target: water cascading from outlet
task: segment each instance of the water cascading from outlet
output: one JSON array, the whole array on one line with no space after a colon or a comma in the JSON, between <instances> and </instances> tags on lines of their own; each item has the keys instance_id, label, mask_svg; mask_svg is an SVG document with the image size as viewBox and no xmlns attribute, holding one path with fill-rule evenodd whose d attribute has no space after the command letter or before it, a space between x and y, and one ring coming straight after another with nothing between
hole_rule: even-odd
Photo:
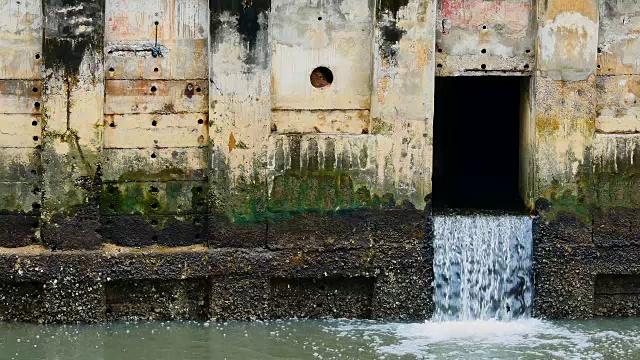
<instances>
[{"instance_id":1,"label":"water cascading from outlet","mask_svg":"<svg viewBox=\"0 0 640 360\"><path fill-rule=\"evenodd\" d=\"M462 320L487 320L492 319L503 320L530 316L532 301L532 220L529 216L509 215L452 215L434 215L434 235L435 312L432 320L439 321Z\"/></svg>"}]
</instances>

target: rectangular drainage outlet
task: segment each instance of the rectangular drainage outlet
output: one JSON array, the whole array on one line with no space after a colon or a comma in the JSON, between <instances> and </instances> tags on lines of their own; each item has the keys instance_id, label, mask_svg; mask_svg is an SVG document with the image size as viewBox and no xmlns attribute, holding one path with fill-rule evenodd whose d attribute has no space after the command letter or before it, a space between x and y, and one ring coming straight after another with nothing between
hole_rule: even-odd
<instances>
[{"instance_id":1,"label":"rectangular drainage outlet","mask_svg":"<svg viewBox=\"0 0 640 360\"><path fill-rule=\"evenodd\" d=\"M271 283L270 305L273 318L354 318L365 319L371 317L371 307L374 285L374 279L365 277L335 277L322 279L306 278L272 278Z\"/></svg>"},{"instance_id":2,"label":"rectangular drainage outlet","mask_svg":"<svg viewBox=\"0 0 640 360\"><path fill-rule=\"evenodd\" d=\"M640 275L611 275L601 274L596 277L595 285L594 304L594 315L599 316L640 316Z\"/></svg>"},{"instance_id":3,"label":"rectangular drainage outlet","mask_svg":"<svg viewBox=\"0 0 640 360\"><path fill-rule=\"evenodd\" d=\"M196 320L209 318L210 290L210 282L206 279L167 280L146 279L142 280L125 280L109 282L106 285L106 320Z\"/></svg>"}]
</instances>

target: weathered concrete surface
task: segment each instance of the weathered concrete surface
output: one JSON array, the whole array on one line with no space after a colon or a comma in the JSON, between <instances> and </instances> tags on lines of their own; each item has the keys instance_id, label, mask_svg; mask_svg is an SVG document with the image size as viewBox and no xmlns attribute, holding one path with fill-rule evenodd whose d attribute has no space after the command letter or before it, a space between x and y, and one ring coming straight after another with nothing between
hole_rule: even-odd
<instances>
[{"instance_id":1,"label":"weathered concrete surface","mask_svg":"<svg viewBox=\"0 0 640 360\"><path fill-rule=\"evenodd\" d=\"M598 44L598 74L605 75L629 75L638 74L640 67L638 59L640 55L640 36L637 34L640 29L640 5L637 0L622 1L610 0L602 0L600 4L599 15L600 13L600 22Z\"/></svg>"},{"instance_id":2,"label":"weathered concrete surface","mask_svg":"<svg viewBox=\"0 0 640 360\"><path fill-rule=\"evenodd\" d=\"M535 2L528 0L491 1L481 0L466 1L462 0L438 0L438 7L436 27L437 52L436 57L436 76L506 75L530 75L535 67L535 59L536 11Z\"/></svg>"},{"instance_id":3,"label":"weathered concrete surface","mask_svg":"<svg viewBox=\"0 0 640 360\"><path fill-rule=\"evenodd\" d=\"M521 75L520 192L526 206L535 212L536 314L546 317L580 317L637 314L635 286L638 274L640 183L638 179L638 4L636 0L463 1L457 0L298 1L286 0L164 0L160 1L0 0L0 267L0 294L10 304L0 308L0 318L39 321L109 320L123 318L252 318L345 316L418 319L431 314L431 192L435 76ZM300 288L312 289L306 298ZM167 295L176 301L161 303ZM357 300L358 307L343 307Z\"/></svg>"}]
</instances>

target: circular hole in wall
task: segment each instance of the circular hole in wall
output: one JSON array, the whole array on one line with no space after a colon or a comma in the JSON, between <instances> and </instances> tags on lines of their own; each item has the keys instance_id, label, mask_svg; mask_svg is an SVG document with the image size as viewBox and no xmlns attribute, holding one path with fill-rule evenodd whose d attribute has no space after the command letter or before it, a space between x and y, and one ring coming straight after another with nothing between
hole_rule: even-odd
<instances>
[{"instance_id":1,"label":"circular hole in wall","mask_svg":"<svg viewBox=\"0 0 640 360\"><path fill-rule=\"evenodd\" d=\"M32 126L37 126L38 124L38 122L34 120L33 122L32 120Z\"/></svg>"},{"instance_id":2,"label":"circular hole in wall","mask_svg":"<svg viewBox=\"0 0 640 360\"><path fill-rule=\"evenodd\" d=\"M157 127L157 121L155 120L153 120L151 124L151 125L155 127L156 125Z\"/></svg>"},{"instance_id":3,"label":"circular hole in wall","mask_svg":"<svg viewBox=\"0 0 640 360\"><path fill-rule=\"evenodd\" d=\"M197 124L203 124L204 122L204 120L203 119L199 119L197 122L199 123Z\"/></svg>"},{"instance_id":4,"label":"circular hole in wall","mask_svg":"<svg viewBox=\"0 0 640 360\"><path fill-rule=\"evenodd\" d=\"M318 17L318 20L321 21L322 19L322 17Z\"/></svg>"},{"instance_id":5,"label":"circular hole in wall","mask_svg":"<svg viewBox=\"0 0 640 360\"><path fill-rule=\"evenodd\" d=\"M152 91L150 92L156 92L157 90L156 86L152 86L150 90Z\"/></svg>"},{"instance_id":6,"label":"circular hole in wall","mask_svg":"<svg viewBox=\"0 0 640 360\"><path fill-rule=\"evenodd\" d=\"M36 141L40 140L39 139L39 137L37 136L33 136L33 140Z\"/></svg>"},{"instance_id":7,"label":"circular hole in wall","mask_svg":"<svg viewBox=\"0 0 640 360\"><path fill-rule=\"evenodd\" d=\"M486 54L487 50L486 49L482 49L481 52L482 54Z\"/></svg>"},{"instance_id":8,"label":"circular hole in wall","mask_svg":"<svg viewBox=\"0 0 640 360\"><path fill-rule=\"evenodd\" d=\"M155 72L159 72L159 67L158 69L157 67L152 70Z\"/></svg>"},{"instance_id":9,"label":"circular hole in wall","mask_svg":"<svg viewBox=\"0 0 640 360\"><path fill-rule=\"evenodd\" d=\"M40 54L36 54L35 57L36 59L40 59Z\"/></svg>"},{"instance_id":10,"label":"circular hole in wall","mask_svg":"<svg viewBox=\"0 0 640 360\"><path fill-rule=\"evenodd\" d=\"M529 69L529 64L525 64L524 67L524 69Z\"/></svg>"},{"instance_id":11,"label":"circular hole in wall","mask_svg":"<svg viewBox=\"0 0 640 360\"><path fill-rule=\"evenodd\" d=\"M37 110L40 106L40 103L39 102L35 102L34 105L34 106Z\"/></svg>"},{"instance_id":12,"label":"circular hole in wall","mask_svg":"<svg viewBox=\"0 0 640 360\"><path fill-rule=\"evenodd\" d=\"M310 81L313 87L318 88L322 88L327 87L331 85L333 81L333 73L329 68L325 67L316 67L312 72L310 76Z\"/></svg>"},{"instance_id":13,"label":"circular hole in wall","mask_svg":"<svg viewBox=\"0 0 640 360\"><path fill-rule=\"evenodd\" d=\"M481 70L482 68L483 70L486 69L487 65L486 67L486 64L482 64L481 66Z\"/></svg>"},{"instance_id":14,"label":"circular hole in wall","mask_svg":"<svg viewBox=\"0 0 640 360\"><path fill-rule=\"evenodd\" d=\"M526 49L525 52L526 53L528 54L532 51L530 49Z\"/></svg>"},{"instance_id":15,"label":"circular hole in wall","mask_svg":"<svg viewBox=\"0 0 640 360\"><path fill-rule=\"evenodd\" d=\"M159 22L157 21L154 22L155 25L159 25Z\"/></svg>"},{"instance_id":16,"label":"circular hole in wall","mask_svg":"<svg viewBox=\"0 0 640 360\"><path fill-rule=\"evenodd\" d=\"M113 72L116 70L112 67L110 67L109 70L109 72Z\"/></svg>"},{"instance_id":17,"label":"circular hole in wall","mask_svg":"<svg viewBox=\"0 0 640 360\"><path fill-rule=\"evenodd\" d=\"M483 24L482 29L486 29L485 30L488 28L486 27L488 26L484 25Z\"/></svg>"},{"instance_id":18,"label":"circular hole in wall","mask_svg":"<svg viewBox=\"0 0 640 360\"><path fill-rule=\"evenodd\" d=\"M152 153L151 156L151 158L155 158L158 156L154 153Z\"/></svg>"},{"instance_id":19,"label":"circular hole in wall","mask_svg":"<svg viewBox=\"0 0 640 360\"><path fill-rule=\"evenodd\" d=\"M38 88L37 87L33 87L32 90L35 94L36 93L38 92Z\"/></svg>"}]
</instances>

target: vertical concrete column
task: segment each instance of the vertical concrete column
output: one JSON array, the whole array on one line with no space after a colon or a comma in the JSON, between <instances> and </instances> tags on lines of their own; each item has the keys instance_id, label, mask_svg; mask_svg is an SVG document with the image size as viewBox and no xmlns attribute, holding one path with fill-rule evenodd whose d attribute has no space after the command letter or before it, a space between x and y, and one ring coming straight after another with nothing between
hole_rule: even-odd
<instances>
[{"instance_id":1,"label":"vertical concrete column","mask_svg":"<svg viewBox=\"0 0 640 360\"><path fill-rule=\"evenodd\" d=\"M371 105L371 132L378 140L378 152L386 157L384 164L381 188L395 195L396 202L418 210L421 218L417 223L423 227L416 232L404 231L411 217L404 211L391 210L386 212L374 225L373 237L378 243L376 252L382 254L374 260L380 272L375 285L373 310L375 318L423 318L431 312L430 286L433 272L423 270L431 264L430 235L423 236L431 215L430 201L433 152L433 127L435 56L436 0L417 0L395 1L379 0L377 4L374 29L373 86ZM402 308L407 304L422 304L410 307L416 312L409 314ZM398 211L402 216L393 216ZM394 224L390 223L387 219L393 219Z\"/></svg>"},{"instance_id":2,"label":"vertical concrete column","mask_svg":"<svg viewBox=\"0 0 640 360\"><path fill-rule=\"evenodd\" d=\"M100 159L104 93L103 45L104 23L104 0L93 1L81 0L45 0L43 6L45 17L45 33L43 45L43 54L45 69L43 103L44 111L43 143L44 191L42 236L45 244L53 249L94 248L100 244L101 237L96 232L99 222L98 204L101 176L101 163Z\"/></svg>"},{"instance_id":3,"label":"vertical concrete column","mask_svg":"<svg viewBox=\"0 0 640 360\"><path fill-rule=\"evenodd\" d=\"M381 0L377 2L374 39L373 88L371 106L372 134L393 139L388 143L389 149L378 148L389 157L385 168L384 188L395 194L398 200L405 199L421 210L425 205L425 197L431 193L434 88L435 60L434 62L436 2L429 0L416 0L394 1Z\"/></svg>"},{"instance_id":4,"label":"vertical concrete column","mask_svg":"<svg viewBox=\"0 0 640 360\"><path fill-rule=\"evenodd\" d=\"M209 177L209 204L210 208L209 243L215 247L248 247L263 246L266 234L266 184L265 169L268 138L270 133L271 103L270 93L271 83L271 49L268 31L270 0L233 1L211 0L210 5L210 91L210 131L211 147Z\"/></svg>"},{"instance_id":5,"label":"vertical concrete column","mask_svg":"<svg viewBox=\"0 0 640 360\"><path fill-rule=\"evenodd\" d=\"M42 50L42 6L39 0L17 1L0 2L0 247L19 247L29 245L38 241L39 220L41 204L41 177L42 170L40 166L41 136L42 84L41 80Z\"/></svg>"},{"instance_id":6,"label":"vertical concrete column","mask_svg":"<svg viewBox=\"0 0 640 360\"><path fill-rule=\"evenodd\" d=\"M589 266L594 256L591 233L592 223L590 211L591 193L590 177L592 148L595 134L596 76L597 35L599 22L597 0L566 1L550 0L538 4L538 43L537 50L538 68L534 81L534 188L532 194L540 217L536 219L534 231L536 292L535 311L538 316L561 317L583 316L591 314L591 301L593 297L593 280Z\"/></svg>"}]
</instances>

